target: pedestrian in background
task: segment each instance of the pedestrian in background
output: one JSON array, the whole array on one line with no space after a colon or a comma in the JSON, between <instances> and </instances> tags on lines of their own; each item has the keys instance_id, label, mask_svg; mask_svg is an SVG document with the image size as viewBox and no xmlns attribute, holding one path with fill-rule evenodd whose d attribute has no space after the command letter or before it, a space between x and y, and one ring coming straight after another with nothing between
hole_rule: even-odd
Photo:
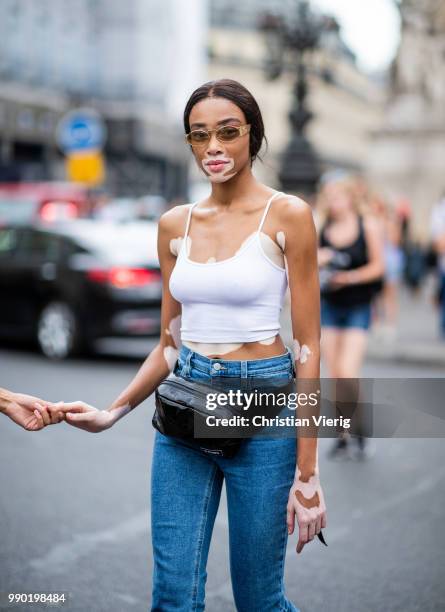
<instances>
[{"instance_id":1,"label":"pedestrian in background","mask_svg":"<svg viewBox=\"0 0 445 612\"><path fill-rule=\"evenodd\" d=\"M384 271L384 250L379 227L373 216L362 212L363 200L353 177L339 174L325 181L320 192L317 205L320 211L321 223L319 238L319 255L321 298L321 355L327 367L329 377L335 379L359 379L365 354L371 322L371 302L381 289L381 284ZM330 456L347 453L350 441L348 433L344 432L338 436ZM364 456L365 437L360 434L357 438L359 456Z\"/></svg>"},{"instance_id":2,"label":"pedestrian in background","mask_svg":"<svg viewBox=\"0 0 445 612\"><path fill-rule=\"evenodd\" d=\"M445 192L437 204L433 207L431 215L431 228L430 230L433 248L437 256L438 276L438 286L437 299L439 307L439 325L441 337L445 340Z\"/></svg>"},{"instance_id":3,"label":"pedestrian in background","mask_svg":"<svg viewBox=\"0 0 445 612\"><path fill-rule=\"evenodd\" d=\"M379 227L384 247L384 263L385 267L382 292L377 297L375 306L376 316L376 330L380 339L391 342L395 339L397 322L399 310L399 292L405 264L405 258L402 246L402 220L395 210L377 193L370 191L368 197L368 208L369 214L373 215Z\"/></svg>"}]
</instances>

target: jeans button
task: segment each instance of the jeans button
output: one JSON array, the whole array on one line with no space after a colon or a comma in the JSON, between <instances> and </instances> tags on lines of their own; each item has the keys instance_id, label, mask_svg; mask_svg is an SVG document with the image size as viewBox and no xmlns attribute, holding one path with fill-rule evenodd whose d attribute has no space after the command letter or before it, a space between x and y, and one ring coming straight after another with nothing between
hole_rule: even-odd
<instances>
[{"instance_id":1,"label":"jeans button","mask_svg":"<svg viewBox=\"0 0 445 612\"><path fill-rule=\"evenodd\" d=\"M214 365L213 363L213 368L218 371L219 370L221 369L221 364L219 363L215 363Z\"/></svg>"}]
</instances>

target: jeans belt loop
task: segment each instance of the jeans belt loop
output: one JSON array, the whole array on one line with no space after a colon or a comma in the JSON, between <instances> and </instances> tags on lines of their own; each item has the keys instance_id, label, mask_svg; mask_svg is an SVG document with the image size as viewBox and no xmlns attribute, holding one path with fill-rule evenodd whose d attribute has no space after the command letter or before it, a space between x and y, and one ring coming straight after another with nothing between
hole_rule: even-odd
<instances>
[{"instance_id":1,"label":"jeans belt loop","mask_svg":"<svg viewBox=\"0 0 445 612\"><path fill-rule=\"evenodd\" d=\"M182 369L181 375L184 377L188 377L190 374L191 368L191 364L190 364L193 353L193 351L189 350L186 357L184 365Z\"/></svg>"},{"instance_id":2,"label":"jeans belt loop","mask_svg":"<svg viewBox=\"0 0 445 612\"><path fill-rule=\"evenodd\" d=\"M245 361L241 361L240 366L241 364L241 370L240 375L241 373L241 378L247 378L247 361L243 360Z\"/></svg>"}]
</instances>

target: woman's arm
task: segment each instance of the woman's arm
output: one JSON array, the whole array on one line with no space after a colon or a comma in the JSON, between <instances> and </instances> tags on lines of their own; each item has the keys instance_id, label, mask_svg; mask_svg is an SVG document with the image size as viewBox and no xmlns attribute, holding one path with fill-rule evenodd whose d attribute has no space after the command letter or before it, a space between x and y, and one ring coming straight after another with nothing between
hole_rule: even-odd
<instances>
[{"instance_id":1,"label":"woman's arm","mask_svg":"<svg viewBox=\"0 0 445 612\"><path fill-rule=\"evenodd\" d=\"M317 393L320 388L320 294L318 276L317 249L317 237L310 206L301 200L289 197L286 203L281 208L281 217L285 230L286 239L284 252L287 264L290 293L294 356L297 375L297 388L299 393ZM299 526L299 540L297 546L297 554L326 524L326 516L324 499L319 480L317 449L317 429L297 427L297 462L294 481L290 492L287 513L288 531L292 534L294 527L294 517L296 513ZM315 414L313 407L309 410L299 406L297 417L306 417Z\"/></svg>"},{"instance_id":2,"label":"woman's arm","mask_svg":"<svg viewBox=\"0 0 445 612\"><path fill-rule=\"evenodd\" d=\"M291 315L295 363L297 374L297 384L302 383L306 378L308 386L314 381L318 385L320 373L320 293L318 279L317 250L317 239L310 206L300 200L295 199L289 201L285 222L286 234L285 255L287 262L291 300ZM303 476L311 477L316 468L316 457L317 439L306 437L298 440L298 464Z\"/></svg>"},{"instance_id":3,"label":"woman's arm","mask_svg":"<svg viewBox=\"0 0 445 612\"><path fill-rule=\"evenodd\" d=\"M173 368L177 359L180 345L180 335L181 305L172 296L169 289L169 281L176 259L170 248L170 242L177 236L178 224L181 228L184 215L184 207L180 206L173 209L162 215L159 222L158 237L158 254L162 277L161 334L159 343L149 355L134 378L130 383L114 401L107 410L112 415L115 422L149 397Z\"/></svg>"},{"instance_id":4,"label":"woman's arm","mask_svg":"<svg viewBox=\"0 0 445 612\"><path fill-rule=\"evenodd\" d=\"M10 410L13 403L13 396L12 392L11 392L6 389L0 388L0 412L7 414L7 411Z\"/></svg>"},{"instance_id":5,"label":"woman's arm","mask_svg":"<svg viewBox=\"0 0 445 612\"><path fill-rule=\"evenodd\" d=\"M169 281L176 259L169 244L184 231L187 207L178 206L163 214L159 222L158 235L158 254L162 277L161 331L159 343L148 356L133 379L106 410L98 410L83 402L74 402L63 407L67 422L80 428L92 432L98 432L110 427L118 420L126 415L152 394L157 387L173 368L178 355L180 344L180 333L181 305L172 296L169 289Z\"/></svg>"}]
</instances>

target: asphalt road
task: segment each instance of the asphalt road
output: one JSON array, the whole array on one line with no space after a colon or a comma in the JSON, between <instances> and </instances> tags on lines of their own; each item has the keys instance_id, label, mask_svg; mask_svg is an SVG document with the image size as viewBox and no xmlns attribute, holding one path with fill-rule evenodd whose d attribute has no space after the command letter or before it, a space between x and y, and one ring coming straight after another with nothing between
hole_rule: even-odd
<instances>
[{"instance_id":1,"label":"asphalt road","mask_svg":"<svg viewBox=\"0 0 445 612\"><path fill-rule=\"evenodd\" d=\"M151 398L113 428L97 436L61 424L35 433L24 432L5 417L0 418L0 610L33 610L56 609L84 612L142 612L150 609L151 573L152 567L149 526L149 479L154 431L150 422L154 404ZM445 531L443 525L445 501L445 453L442 439L374 439L375 455L366 462L327 460L326 452L332 440L321 439L320 444L320 471L328 509L328 526L325 532L328 549L315 540L298 557L295 552L296 536L290 537L286 561L286 589L288 597L304 612L439 612L445 609ZM150 342L140 342L106 346L107 356L55 364L30 351L0 350L0 386L55 400L83 399L98 407L106 407L134 375ZM208 612L229 612L234 610L229 574L226 500L223 494L214 532L208 564L207 607ZM67 603L48 609L40 604L4 605L7 593L43 593L68 592ZM442 376L442 371L375 363L366 365L364 376ZM136 358L119 358L117 351Z\"/></svg>"}]
</instances>

